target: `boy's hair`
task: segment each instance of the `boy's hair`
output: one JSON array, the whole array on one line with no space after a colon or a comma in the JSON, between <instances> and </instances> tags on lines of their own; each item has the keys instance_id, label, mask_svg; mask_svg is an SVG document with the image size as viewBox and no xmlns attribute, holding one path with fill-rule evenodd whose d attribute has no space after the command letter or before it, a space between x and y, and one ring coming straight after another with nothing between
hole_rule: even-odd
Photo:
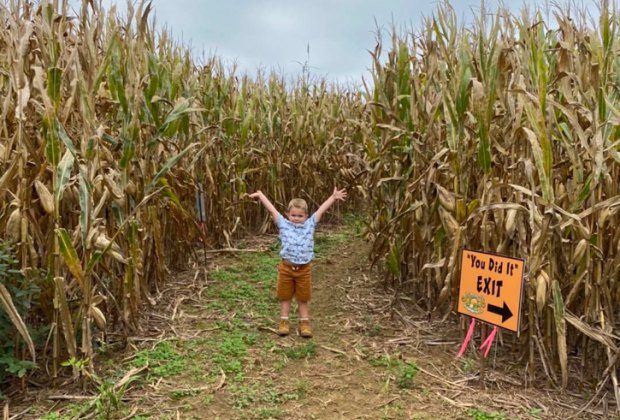
<instances>
[{"instance_id":1,"label":"boy's hair","mask_svg":"<svg viewBox=\"0 0 620 420\"><path fill-rule=\"evenodd\" d=\"M293 198L289 203L286 211L290 211L293 207L303 209L307 215L308 211L308 207L307 203L304 199L298 198Z\"/></svg>"}]
</instances>

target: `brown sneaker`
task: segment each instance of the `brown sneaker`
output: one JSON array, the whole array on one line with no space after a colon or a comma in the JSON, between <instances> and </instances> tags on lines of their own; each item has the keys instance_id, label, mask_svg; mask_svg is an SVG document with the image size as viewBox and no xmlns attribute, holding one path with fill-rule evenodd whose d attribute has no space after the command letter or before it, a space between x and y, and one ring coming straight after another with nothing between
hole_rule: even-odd
<instances>
[{"instance_id":1,"label":"brown sneaker","mask_svg":"<svg viewBox=\"0 0 620 420\"><path fill-rule=\"evenodd\" d=\"M289 334L290 326L289 320L287 319L280 319L277 332L280 336L285 336Z\"/></svg>"},{"instance_id":2,"label":"brown sneaker","mask_svg":"<svg viewBox=\"0 0 620 420\"><path fill-rule=\"evenodd\" d=\"M299 333L301 337L309 338L312 337L312 331L311 329L309 320L301 320L299 324Z\"/></svg>"}]
</instances>

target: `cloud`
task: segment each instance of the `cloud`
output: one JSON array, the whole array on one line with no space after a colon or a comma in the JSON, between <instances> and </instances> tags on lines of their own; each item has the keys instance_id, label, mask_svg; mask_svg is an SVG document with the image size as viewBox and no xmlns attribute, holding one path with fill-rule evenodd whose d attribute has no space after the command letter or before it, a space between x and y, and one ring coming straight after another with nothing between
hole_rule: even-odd
<instances>
[{"instance_id":1,"label":"cloud","mask_svg":"<svg viewBox=\"0 0 620 420\"><path fill-rule=\"evenodd\" d=\"M216 53L226 62L237 61L240 71L252 74L259 68L276 69L290 75L299 74L305 62L314 74L327 76L330 80L359 80L371 65L371 60L368 50L374 49L377 28L386 35L394 25L398 29L420 27L423 17L430 17L439 3L419 0L194 0L153 0L154 11L160 24L165 24L175 38L181 39L199 55L203 52ZM480 2L471 0L460 0L452 2L460 24L465 18L470 20L479 12ZM523 6L523 0L505 0L504 5L515 12ZM489 8L494 9L500 2L486 1ZM109 6L113 1L103 0L104 6ZM79 6L78 0L71 1Z\"/></svg>"}]
</instances>

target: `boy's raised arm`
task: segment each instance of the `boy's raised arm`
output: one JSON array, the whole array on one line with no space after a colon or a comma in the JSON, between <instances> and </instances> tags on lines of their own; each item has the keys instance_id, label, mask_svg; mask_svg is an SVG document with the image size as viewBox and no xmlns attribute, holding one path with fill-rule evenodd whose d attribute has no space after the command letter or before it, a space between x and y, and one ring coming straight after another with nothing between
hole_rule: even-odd
<instances>
[{"instance_id":1,"label":"boy's raised arm","mask_svg":"<svg viewBox=\"0 0 620 420\"><path fill-rule=\"evenodd\" d=\"M251 198L258 198L264 206L269 212L272 216L273 221L276 222L279 215L279 213L273 205L265 195L260 190L248 195Z\"/></svg>"},{"instance_id":2,"label":"boy's raised arm","mask_svg":"<svg viewBox=\"0 0 620 420\"><path fill-rule=\"evenodd\" d=\"M334 186L334 190L331 196L324 202L321 205L318 209L314 214L316 222L318 223L322 216L329 207L337 200L344 201L347 195L345 189L339 190Z\"/></svg>"}]
</instances>

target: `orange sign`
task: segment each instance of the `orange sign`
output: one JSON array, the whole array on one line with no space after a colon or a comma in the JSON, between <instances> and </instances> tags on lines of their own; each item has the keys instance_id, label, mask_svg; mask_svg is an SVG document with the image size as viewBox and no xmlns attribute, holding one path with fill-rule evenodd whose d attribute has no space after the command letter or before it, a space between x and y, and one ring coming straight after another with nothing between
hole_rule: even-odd
<instances>
[{"instance_id":1,"label":"orange sign","mask_svg":"<svg viewBox=\"0 0 620 420\"><path fill-rule=\"evenodd\" d=\"M519 332L520 310L525 260L463 249L462 254L458 313L470 316L480 320L515 332Z\"/></svg>"}]
</instances>

